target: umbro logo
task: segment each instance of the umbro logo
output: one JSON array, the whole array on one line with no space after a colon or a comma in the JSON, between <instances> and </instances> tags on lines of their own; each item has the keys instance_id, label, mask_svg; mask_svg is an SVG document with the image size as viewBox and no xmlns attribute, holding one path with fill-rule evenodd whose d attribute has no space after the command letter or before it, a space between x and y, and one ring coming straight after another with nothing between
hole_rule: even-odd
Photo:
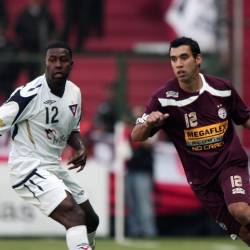
<instances>
[{"instance_id":1,"label":"umbro logo","mask_svg":"<svg viewBox=\"0 0 250 250\"><path fill-rule=\"evenodd\" d=\"M50 105L56 102L55 100L48 100L43 103L46 104Z\"/></svg>"}]
</instances>

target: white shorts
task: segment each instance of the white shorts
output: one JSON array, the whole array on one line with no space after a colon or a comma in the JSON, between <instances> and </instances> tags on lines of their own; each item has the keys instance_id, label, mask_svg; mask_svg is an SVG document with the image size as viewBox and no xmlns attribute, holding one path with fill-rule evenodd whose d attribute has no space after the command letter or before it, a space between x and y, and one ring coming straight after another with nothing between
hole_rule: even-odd
<instances>
[{"instance_id":1,"label":"white shorts","mask_svg":"<svg viewBox=\"0 0 250 250\"><path fill-rule=\"evenodd\" d=\"M76 183L70 175L67 169L63 169L62 167L58 166L51 167L45 167L37 168L27 175L23 180L12 186L12 187L22 199L34 205L40 209L45 215L49 216L54 209L66 198L66 190L71 193L77 203L80 204L84 202L88 199L87 195L83 189ZM25 164L25 162L22 163Z\"/></svg>"}]
</instances>

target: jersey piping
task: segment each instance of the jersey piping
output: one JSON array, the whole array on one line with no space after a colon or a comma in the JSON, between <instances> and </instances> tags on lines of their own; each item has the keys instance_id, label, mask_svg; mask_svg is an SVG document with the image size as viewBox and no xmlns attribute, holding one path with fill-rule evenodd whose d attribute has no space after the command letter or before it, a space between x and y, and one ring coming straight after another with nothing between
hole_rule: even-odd
<instances>
[{"instance_id":1,"label":"jersey piping","mask_svg":"<svg viewBox=\"0 0 250 250\"><path fill-rule=\"evenodd\" d=\"M210 86L207 82L202 74L199 74L202 80L203 85L199 92L199 94L182 100L176 100L172 98L158 98L158 100L160 103L162 107L173 106L182 107L188 105L192 103L198 99L200 95L206 91L210 93L211 95L219 97L227 97L231 96L231 90L218 90Z\"/></svg>"}]
</instances>

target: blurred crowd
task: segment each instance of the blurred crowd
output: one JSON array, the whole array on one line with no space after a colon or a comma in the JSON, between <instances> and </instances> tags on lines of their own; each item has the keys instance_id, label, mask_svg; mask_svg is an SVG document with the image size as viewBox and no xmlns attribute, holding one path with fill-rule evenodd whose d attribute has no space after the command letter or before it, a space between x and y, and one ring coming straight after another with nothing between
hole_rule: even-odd
<instances>
[{"instance_id":1,"label":"blurred crowd","mask_svg":"<svg viewBox=\"0 0 250 250\"><path fill-rule=\"evenodd\" d=\"M59 0L62 24L59 27L57 18L51 10L51 0L26 0L26 4L21 4L20 10L17 6L17 12L16 16L10 18L11 8L13 8L10 1L4 0L0 0L0 54L3 55L0 59L0 83L2 87L0 100L3 100L9 96L21 72L25 72L27 80L34 79L41 71L41 64L38 57L39 53L42 52L48 41L59 39L70 43L75 52L82 52L86 50L86 42L90 36L94 36L100 39L106 36L105 27L109 27L106 17L106 10L107 0ZM228 60L226 51L228 48L227 40L226 19L227 0L218 1L210 0L203 1L195 0L144 0L140 7L138 3L134 3L130 10L135 9L135 13L153 21L156 19L165 25L166 42L180 35L188 35L199 41L203 52L213 53L218 51L222 52L221 60L227 65Z\"/></svg>"},{"instance_id":2,"label":"blurred crowd","mask_svg":"<svg viewBox=\"0 0 250 250\"><path fill-rule=\"evenodd\" d=\"M94 31L98 37L103 36L103 0L61 0L63 8L64 20L63 28L61 30L57 27L54 16L49 8L49 0L27 0L27 4L19 10L15 18L13 28L9 24L9 18L10 11L7 7L11 8L11 5L7 4L7 0L0 0L0 52L1 56L0 61L0 68L1 102L7 98L12 91L21 72L25 72L27 80L31 80L38 76L41 72L41 63L38 56L43 50L47 43L52 40L61 40L68 41L74 27L76 31L76 39L74 50L80 52L84 50L85 42L90 32Z\"/></svg>"}]
</instances>

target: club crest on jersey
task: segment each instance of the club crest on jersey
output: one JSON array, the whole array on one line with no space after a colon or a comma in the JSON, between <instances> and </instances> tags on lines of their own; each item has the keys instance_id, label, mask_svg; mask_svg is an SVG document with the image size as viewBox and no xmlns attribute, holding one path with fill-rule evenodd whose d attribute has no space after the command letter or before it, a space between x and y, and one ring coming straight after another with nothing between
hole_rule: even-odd
<instances>
[{"instance_id":1,"label":"club crest on jersey","mask_svg":"<svg viewBox=\"0 0 250 250\"><path fill-rule=\"evenodd\" d=\"M72 104L74 105L69 105L69 107L73 115L74 117L75 115L77 110L77 106L79 105L76 104Z\"/></svg>"},{"instance_id":2,"label":"club crest on jersey","mask_svg":"<svg viewBox=\"0 0 250 250\"><path fill-rule=\"evenodd\" d=\"M166 97L170 97L177 98L179 97L179 93L174 91L167 91L166 93Z\"/></svg>"},{"instance_id":3,"label":"club crest on jersey","mask_svg":"<svg viewBox=\"0 0 250 250\"><path fill-rule=\"evenodd\" d=\"M227 116L227 110L226 112L225 108L221 107L223 108L219 108L218 112L218 116L222 119L225 119Z\"/></svg>"}]
</instances>

